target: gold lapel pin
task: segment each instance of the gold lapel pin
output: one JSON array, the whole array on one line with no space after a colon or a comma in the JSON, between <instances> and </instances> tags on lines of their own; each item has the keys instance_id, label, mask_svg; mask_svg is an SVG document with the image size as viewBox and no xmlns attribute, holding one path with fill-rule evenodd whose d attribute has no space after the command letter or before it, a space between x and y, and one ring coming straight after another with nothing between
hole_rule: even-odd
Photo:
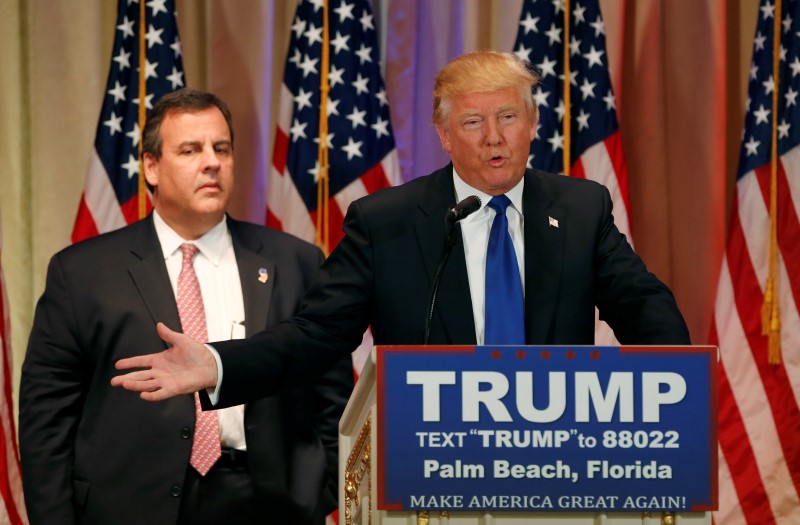
<instances>
[{"instance_id":1,"label":"gold lapel pin","mask_svg":"<svg viewBox=\"0 0 800 525\"><path fill-rule=\"evenodd\" d=\"M259 269L259 274L258 278L259 282L264 283L268 282L269 276L267 269L263 267Z\"/></svg>"}]
</instances>

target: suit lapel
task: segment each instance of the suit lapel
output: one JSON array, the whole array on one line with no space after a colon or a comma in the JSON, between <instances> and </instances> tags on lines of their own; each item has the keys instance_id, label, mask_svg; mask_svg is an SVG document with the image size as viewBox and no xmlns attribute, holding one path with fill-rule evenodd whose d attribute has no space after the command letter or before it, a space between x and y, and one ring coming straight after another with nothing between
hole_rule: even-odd
<instances>
[{"instance_id":1,"label":"suit lapel","mask_svg":"<svg viewBox=\"0 0 800 525\"><path fill-rule=\"evenodd\" d=\"M141 295L146 307L154 322L163 322L170 328L174 330L181 330L181 326L174 295L154 225L152 215L131 226L132 239L131 248L132 261L128 268L129 273Z\"/></svg>"},{"instance_id":2,"label":"suit lapel","mask_svg":"<svg viewBox=\"0 0 800 525\"><path fill-rule=\"evenodd\" d=\"M228 223L238 267L243 297L245 316L245 327L246 337L266 329L270 304L274 288L275 262L262 254L263 246L261 242L253 237L247 237L239 234L238 222L228 217Z\"/></svg>"},{"instance_id":3,"label":"suit lapel","mask_svg":"<svg viewBox=\"0 0 800 525\"><path fill-rule=\"evenodd\" d=\"M456 243L449 257L440 281L436 302L438 306L435 310L432 326L432 343L475 344L475 331L463 243L460 226L456 226L454 234ZM415 224L417 239L428 277L429 286L433 285L433 279L443 251L445 230L444 219L446 212L455 202L455 192L452 181L452 165L434 173L419 206L421 213ZM435 326L440 323L444 328L445 334L443 340L434 340Z\"/></svg>"},{"instance_id":4,"label":"suit lapel","mask_svg":"<svg viewBox=\"0 0 800 525\"><path fill-rule=\"evenodd\" d=\"M562 271L564 252L564 234L566 227L566 219L563 210L552 206L551 200L542 183L541 179L529 170L526 175L523 193L525 249L525 318L527 333L526 339L529 344L547 342L547 330L551 323Z\"/></svg>"}]
</instances>

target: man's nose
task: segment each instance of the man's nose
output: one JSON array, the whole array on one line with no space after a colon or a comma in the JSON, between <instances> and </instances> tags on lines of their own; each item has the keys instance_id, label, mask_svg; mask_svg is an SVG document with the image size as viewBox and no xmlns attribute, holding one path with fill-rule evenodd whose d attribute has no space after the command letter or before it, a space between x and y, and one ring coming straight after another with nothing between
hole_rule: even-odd
<instances>
[{"instance_id":1,"label":"man's nose","mask_svg":"<svg viewBox=\"0 0 800 525\"><path fill-rule=\"evenodd\" d=\"M489 119L485 124L485 130L484 141L486 145L491 146L497 145L503 143L503 137L500 129L497 123Z\"/></svg>"},{"instance_id":2,"label":"man's nose","mask_svg":"<svg viewBox=\"0 0 800 525\"><path fill-rule=\"evenodd\" d=\"M217 152L213 147L208 147L203 149L203 160L204 168L209 169L214 169L219 167L221 161Z\"/></svg>"}]
</instances>

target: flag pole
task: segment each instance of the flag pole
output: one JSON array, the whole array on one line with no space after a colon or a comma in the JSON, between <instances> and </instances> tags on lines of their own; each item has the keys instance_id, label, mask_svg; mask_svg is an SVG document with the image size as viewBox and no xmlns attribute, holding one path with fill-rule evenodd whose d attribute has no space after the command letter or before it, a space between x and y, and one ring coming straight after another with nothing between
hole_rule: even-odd
<instances>
[{"instance_id":1,"label":"flag pole","mask_svg":"<svg viewBox=\"0 0 800 525\"><path fill-rule=\"evenodd\" d=\"M140 133L143 131L146 117L146 75L145 18L145 1L139 1L139 64L138 87L139 98L138 111L138 121ZM147 212L146 188L142 152L142 141L140 136L137 149L139 162L138 185L138 218L141 219L145 217Z\"/></svg>"},{"instance_id":2,"label":"flag pole","mask_svg":"<svg viewBox=\"0 0 800 525\"><path fill-rule=\"evenodd\" d=\"M781 361L780 338L781 328L778 292L778 247L777 234L778 136L777 132L779 88L780 82L781 15L782 1L776 0L775 4L773 36L773 75L774 83L772 93L771 152L770 169L770 193L769 198L770 214L769 237L769 269L762 312L762 334L768 336L768 364L779 365Z\"/></svg>"},{"instance_id":3,"label":"flag pole","mask_svg":"<svg viewBox=\"0 0 800 525\"><path fill-rule=\"evenodd\" d=\"M571 151L571 90L569 41L570 29L570 0L564 0L564 37L563 48L564 90L563 101L565 106L564 110L563 125L564 142L563 151L563 174L570 177Z\"/></svg>"},{"instance_id":4,"label":"flag pole","mask_svg":"<svg viewBox=\"0 0 800 525\"><path fill-rule=\"evenodd\" d=\"M318 180L316 230L316 243L322 250L327 257L329 253L329 163L327 138L328 134L327 101L330 88L328 76L329 66L329 34L328 1L323 0L323 29L321 59L319 127L318 160Z\"/></svg>"}]
</instances>

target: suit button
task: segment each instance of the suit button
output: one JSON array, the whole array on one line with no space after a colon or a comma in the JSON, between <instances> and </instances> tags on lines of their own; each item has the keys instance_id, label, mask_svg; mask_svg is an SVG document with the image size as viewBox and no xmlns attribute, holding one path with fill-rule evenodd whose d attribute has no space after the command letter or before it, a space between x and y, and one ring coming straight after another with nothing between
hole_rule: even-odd
<instances>
[{"instance_id":1,"label":"suit button","mask_svg":"<svg viewBox=\"0 0 800 525\"><path fill-rule=\"evenodd\" d=\"M183 427L181 430L181 438L184 439L190 439L192 436L192 429L189 427Z\"/></svg>"},{"instance_id":2,"label":"suit button","mask_svg":"<svg viewBox=\"0 0 800 525\"><path fill-rule=\"evenodd\" d=\"M174 497L179 497L181 494L181 487L178 485L173 485L170 491L170 494Z\"/></svg>"}]
</instances>

